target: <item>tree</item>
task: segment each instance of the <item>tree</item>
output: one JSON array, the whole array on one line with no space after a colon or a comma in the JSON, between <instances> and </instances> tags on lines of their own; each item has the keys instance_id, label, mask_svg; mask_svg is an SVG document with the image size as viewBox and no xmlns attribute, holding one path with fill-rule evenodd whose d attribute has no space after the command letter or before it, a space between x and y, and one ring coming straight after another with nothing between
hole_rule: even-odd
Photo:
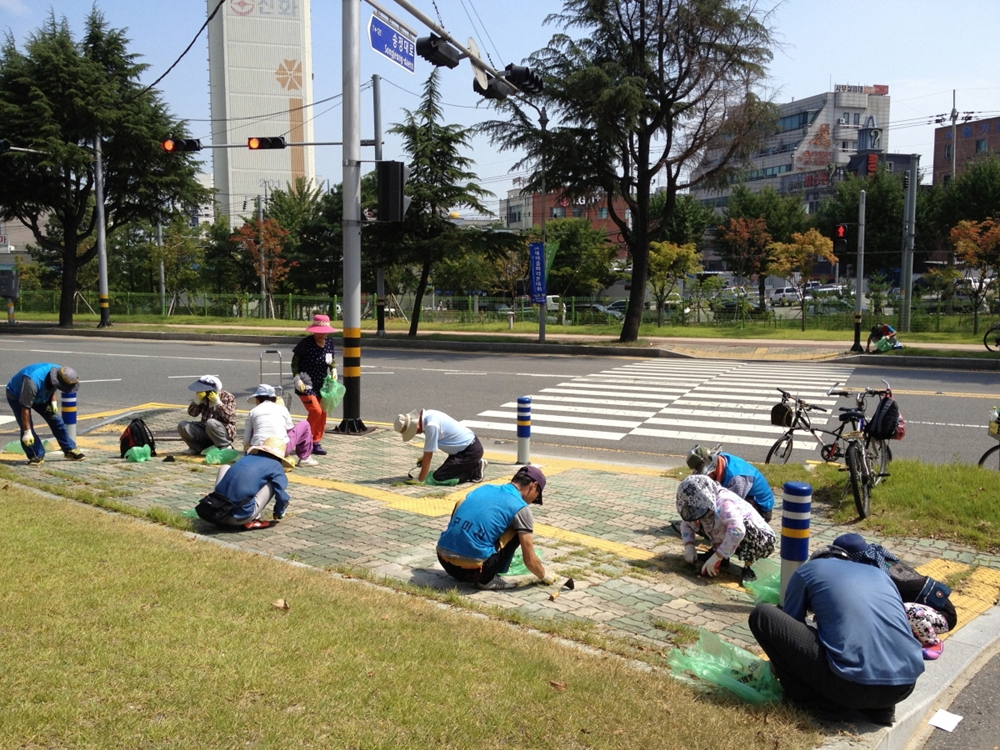
<instances>
[{"instance_id":1,"label":"tree","mask_svg":"<svg viewBox=\"0 0 1000 750\"><path fill-rule=\"evenodd\" d=\"M951 232L951 238L959 259L973 272L966 287L973 304L973 333L977 335L979 309L991 283L1000 270L1000 223L989 218L981 222L961 221Z\"/></svg>"},{"instance_id":2,"label":"tree","mask_svg":"<svg viewBox=\"0 0 1000 750\"><path fill-rule=\"evenodd\" d=\"M771 32L754 0L747 4L733 0L564 0L562 13L551 16L546 21L580 33L579 39L558 32L546 47L532 55L529 63L541 73L545 91L536 98L559 125L541 132L513 96L497 103L505 118L482 124L481 128L501 150L517 150L527 154L515 167L535 169L526 187L537 190L544 175L548 185L559 185L568 198L588 198L599 190L606 196L608 211L632 257L632 288L620 341L637 340L648 274L649 243L672 218L679 192L697 183L727 182L773 128L776 110L755 95L771 56ZM658 215L650 212L653 180L665 180L665 197ZM628 212L617 209L621 199Z\"/></svg>"},{"instance_id":3,"label":"tree","mask_svg":"<svg viewBox=\"0 0 1000 750\"><path fill-rule=\"evenodd\" d=\"M717 229L720 253L738 277L748 279L756 277L758 281L759 307L761 311L766 310L765 283L771 259L772 236L767 230L766 220L762 217L750 218L732 217Z\"/></svg>"},{"instance_id":4,"label":"tree","mask_svg":"<svg viewBox=\"0 0 1000 750\"><path fill-rule=\"evenodd\" d=\"M805 331L805 298L804 287L812 273L815 264L820 258L834 264L838 259L833 253L833 241L815 229L810 229L804 233L792 233L791 243L773 243L770 249L772 254L771 273L786 279L798 290L802 315L802 330Z\"/></svg>"},{"instance_id":5,"label":"tree","mask_svg":"<svg viewBox=\"0 0 1000 750\"><path fill-rule=\"evenodd\" d=\"M232 239L242 247L252 261L261 281L262 308L261 317L275 317L273 298L273 289L288 275L288 263L281 255L288 232L280 227L274 219L266 219L262 221L255 220L244 224Z\"/></svg>"},{"instance_id":6,"label":"tree","mask_svg":"<svg viewBox=\"0 0 1000 750\"><path fill-rule=\"evenodd\" d=\"M9 152L4 155L4 180L0 181L0 220L22 222L30 228L40 249L61 272L60 326L71 326L78 269L96 257L97 246L87 240L95 235L94 185L95 139L101 137L105 179L104 188L108 235L136 220L155 221L165 204L193 205L208 200L208 194L195 180L195 167L187 157L164 153L159 143L168 135L186 136L182 124L172 118L154 90L143 90L138 80L145 66L136 62L123 31L110 29L96 8L87 16L82 40L75 41L66 20L57 21L54 14L28 40L22 53L9 33L0 49L0 116L5 138L18 147L28 147L42 153Z\"/></svg>"},{"instance_id":7,"label":"tree","mask_svg":"<svg viewBox=\"0 0 1000 750\"><path fill-rule=\"evenodd\" d=\"M174 214L169 224L162 229L162 247L152 247L150 255L151 263L158 268L160 262L163 262L165 285L166 291L174 296L175 301L181 292L191 292L201 289L203 285L202 277L205 253L202 243L203 231L201 227L191 227L183 214Z\"/></svg>"},{"instance_id":8,"label":"tree","mask_svg":"<svg viewBox=\"0 0 1000 750\"><path fill-rule=\"evenodd\" d=\"M694 244L690 243L681 246L668 242L654 242L650 244L649 277L648 283L657 305L657 327L662 326L665 303L672 293L679 281L702 270L699 261L700 257Z\"/></svg>"},{"instance_id":9,"label":"tree","mask_svg":"<svg viewBox=\"0 0 1000 750\"><path fill-rule=\"evenodd\" d=\"M967 164L963 173L948 184L945 189L941 207L942 219L948 227L955 227L962 221L982 222L988 219L1000 218L1000 161L995 154L988 152L985 156Z\"/></svg>"},{"instance_id":10,"label":"tree","mask_svg":"<svg viewBox=\"0 0 1000 750\"><path fill-rule=\"evenodd\" d=\"M674 208L668 219L661 223L650 235L650 241L669 242L678 245L699 244L709 226L717 221L716 211L696 200L689 192L676 197ZM655 216L664 215L667 196L666 191L658 191L650 197L650 215Z\"/></svg>"},{"instance_id":11,"label":"tree","mask_svg":"<svg viewBox=\"0 0 1000 750\"><path fill-rule=\"evenodd\" d=\"M267 218L274 220L283 229L287 232L281 254L288 264L288 272L283 284L271 292L308 293L313 292L313 259L301 251L303 231L315 221L320 214L323 195L319 188L311 185L304 177L299 177L285 190L277 189L272 192L266 213ZM303 281L307 282L308 290L299 290L299 286ZM293 269L299 272L293 276Z\"/></svg>"},{"instance_id":12,"label":"tree","mask_svg":"<svg viewBox=\"0 0 1000 750\"><path fill-rule=\"evenodd\" d=\"M763 219L768 232L775 242L790 242L792 233L803 232L810 226L810 219L804 208L801 196L793 194L781 195L770 187L758 192L753 192L744 185L738 185L729 196L726 209L727 218Z\"/></svg>"},{"instance_id":13,"label":"tree","mask_svg":"<svg viewBox=\"0 0 1000 750\"><path fill-rule=\"evenodd\" d=\"M567 297L592 296L613 284L619 276L612 266L618 251L617 246L609 242L604 231L592 229L586 219L555 219L547 224L547 241L559 243L546 282L548 293ZM540 235L532 238L540 242Z\"/></svg>"}]
</instances>

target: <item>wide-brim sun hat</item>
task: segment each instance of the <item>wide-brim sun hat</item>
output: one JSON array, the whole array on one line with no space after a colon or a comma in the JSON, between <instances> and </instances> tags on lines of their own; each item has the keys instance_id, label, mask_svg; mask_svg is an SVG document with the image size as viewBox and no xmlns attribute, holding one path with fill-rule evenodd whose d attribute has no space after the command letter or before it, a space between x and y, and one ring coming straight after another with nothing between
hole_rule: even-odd
<instances>
[{"instance_id":1,"label":"wide-brim sun hat","mask_svg":"<svg viewBox=\"0 0 1000 750\"><path fill-rule=\"evenodd\" d=\"M329 334L337 332L330 324L330 320L328 316L318 314L313 316L313 320L311 325L305 330L309 333L316 333Z\"/></svg>"},{"instance_id":2,"label":"wide-brim sun hat","mask_svg":"<svg viewBox=\"0 0 1000 750\"><path fill-rule=\"evenodd\" d=\"M263 444L251 447L248 451L248 455L261 454L267 454L279 460L287 470L294 468L294 464L285 456L286 444L281 438L271 437L265 440Z\"/></svg>"},{"instance_id":3,"label":"wide-brim sun hat","mask_svg":"<svg viewBox=\"0 0 1000 750\"><path fill-rule=\"evenodd\" d=\"M403 442L408 442L416 435L422 410L417 409L412 411L408 414L399 414L396 419L393 426L393 430L401 434Z\"/></svg>"},{"instance_id":4,"label":"wide-brim sun hat","mask_svg":"<svg viewBox=\"0 0 1000 750\"><path fill-rule=\"evenodd\" d=\"M274 387L267 384L259 384L255 392L247 398L247 402L255 402L257 398L276 398L276 391Z\"/></svg>"},{"instance_id":5,"label":"wide-brim sun hat","mask_svg":"<svg viewBox=\"0 0 1000 750\"><path fill-rule=\"evenodd\" d=\"M220 379L211 375L203 375L196 381L188 386L188 390L198 392L222 392L222 384Z\"/></svg>"},{"instance_id":6,"label":"wide-brim sun hat","mask_svg":"<svg viewBox=\"0 0 1000 750\"><path fill-rule=\"evenodd\" d=\"M52 386L65 393L71 393L77 390L79 383L79 378L75 370L70 367L55 367L50 370L48 377L49 381Z\"/></svg>"}]
</instances>

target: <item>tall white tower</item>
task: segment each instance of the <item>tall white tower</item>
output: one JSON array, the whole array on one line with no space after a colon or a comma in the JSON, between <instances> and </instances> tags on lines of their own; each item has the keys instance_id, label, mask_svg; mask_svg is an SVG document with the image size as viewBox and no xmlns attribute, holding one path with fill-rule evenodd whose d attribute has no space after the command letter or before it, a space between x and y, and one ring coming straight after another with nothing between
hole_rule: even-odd
<instances>
[{"instance_id":1,"label":"tall white tower","mask_svg":"<svg viewBox=\"0 0 1000 750\"><path fill-rule=\"evenodd\" d=\"M313 140L312 115L312 72L309 0L227 0L209 26L210 102L211 106L213 145L232 144L245 146L240 148L212 150L214 181L219 209L229 217L253 215L257 196L264 198L275 189L286 189L298 177L315 180L314 148L310 147L290 147L283 150L251 151L245 147L248 138L256 136L284 136L288 142L309 142ZM215 9L219 0L206 0L209 12Z\"/></svg>"}]
</instances>

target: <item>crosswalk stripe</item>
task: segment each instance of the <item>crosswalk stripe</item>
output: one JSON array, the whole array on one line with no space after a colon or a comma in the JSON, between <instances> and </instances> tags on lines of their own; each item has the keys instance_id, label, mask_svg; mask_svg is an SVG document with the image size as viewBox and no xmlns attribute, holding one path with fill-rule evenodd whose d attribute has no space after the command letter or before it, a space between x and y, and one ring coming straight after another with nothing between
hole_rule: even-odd
<instances>
[{"instance_id":1,"label":"crosswalk stripe","mask_svg":"<svg viewBox=\"0 0 1000 750\"><path fill-rule=\"evenodd\" d=\"M655 387L647 385L641 385L635 386L614 384L605 386L604 385L603 392L620 392L626 395L636 393L651 393L659 395L682 394L690 390L690 386L680 387ZM556 384L556 387L562 388L589 389L593 389L597 385L590 383L582 383L575 381Z\"/></svg>"},{"instance_id":2,"label":"crosswalk stripe","mask_svg":"<svg viewBox=\"0 0 1000 750\"><path fill-rule=\"evenodd\" d=\"M726 445L752 445L769 447L775 442L773 438L759 437L751 437L734 433L730 434L657 429L640 427L633 430L630 434L645 436L677 439L691 441L695 443L718 443ZM797 450L801 449L815 451L816 443L807 444L802 441L794 441L793 448Z\"/></svg>"},{"instance_id":3,"label":"crosswalk stripe","mask_svg":"<svg viewBox=\"0 0 1000 750\"><path fill-rule=\"evenodd\" d=\"M688 409L667 407L658 411L658 415L699 416L715 419L744 419L754 421L766 421L770 419L769 408L767 413L749 413L745 411L731 412L714 410ZM829 420L812 417L811 421L814 426L826 424ZM756 407L763 409L767 407Z\"/></svg>"},{"instance_id":4,"label":"crosswalk stripe","mask_svg":"<svg viewBox=\"0 0 1000 750\"><path fill-rule=\"evenodd\" d=\"M620 399L572 398L565 396L556 396L544 394L536 394L531 397L533 401L533 407L539 401L563 402L583 404L632 406L643 407L661 408L667 405L671 401L667 400L661 400L657 402L643 401L636 401Z\"/></svg>"},{"instance_id":5,"label":"crosswalk stripe","mask_svg":"<svg viewBox=\"0 0 1000 750\"><path fill-rule=\"evenodd\" d=\"M712 421L712 428L758 433L765 433L774 435L772 442L785 432L786 428L770 425L729 423L718 421ZM655 425L698 428L704 426L706 422L699 420L690 420L654 417L645 421L644 424Z\"/></svg>"},{"instance_id":6,"label":"crosswalk stripe","mask_svg":"<svg viewBox=\"0 0 1000 750\"><path fill-rule=\"evenodd\" d=\"M562 394L564 395L575 394L595 396L610 395L606 391L598 390L592 390L557 388L545 388L540 392L544 394ZM669 395L665 394L657 394L628 393L620 395L624 398L641 399L665 405L678 394Z\"/></svg>"},{"instance_id":7,"label":"crosswalk stripe","mask_svg":"<svg viewBox=\"0 0 1000 750\"><path fill-rule=\"evenodd\" d=\"M648 418L656 415L656 410L639 411L619 409L604 409L591 406L584 407L566 406L533 402L531 406L533 413L538 410L556 411L567 413L577 413L596 414L610 416L630 416ZM517 408L519 405L515 402L509 402L502 405L503 408Z\"/></svg>"},{"instance_id":8,"label":"crosswalk stripe","mask_svg":"<svg viewBox=\"0 0 1000 750\"><path fill-rule=\"evenodd\" d=\"M634 421L601 419L592 417L576 417L560 415L532 413L531 424L533 430L538 422L561 423L568 424L587 425L595 427L603 426L612 427L622 427L630 429L643 425L643 420ZM493 410L482 411L478 416L496 418L517 419L517 411L509 412Z\"/></svg>"},{"instance_id":9,"label":"crosswalk stripe","mask_svg":"<svg viewBox=\"0 0 1000 750\"><path fill-rule=\"evenodd\" d=\"M613 433L604 431L557 428L541 426L537 427L532 426L532 435L549 435L619 441L629 433ZM461 423L471 428L488 429L505 432L516 432L516 425L504 423L483 422L474 420L463 420Z\"/></svg>"}]
</instances>

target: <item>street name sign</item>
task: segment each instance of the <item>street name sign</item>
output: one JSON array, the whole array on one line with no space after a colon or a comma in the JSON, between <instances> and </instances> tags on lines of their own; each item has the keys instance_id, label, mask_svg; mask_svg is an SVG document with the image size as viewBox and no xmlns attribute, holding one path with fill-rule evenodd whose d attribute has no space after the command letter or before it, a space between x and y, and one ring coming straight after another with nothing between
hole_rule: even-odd
<instances>
[{"instance_id":1,"label":"street name sign","mask_svg":"<svg viewBox=\"0 0 1000 750\"><path fill-rule=\"evenodd\" d=\"M368 30L371 46L374 51L410 73L415 73L415 42L394 28L390 24L373 14L370 19Z\"/></svg>"}]
</instances>

